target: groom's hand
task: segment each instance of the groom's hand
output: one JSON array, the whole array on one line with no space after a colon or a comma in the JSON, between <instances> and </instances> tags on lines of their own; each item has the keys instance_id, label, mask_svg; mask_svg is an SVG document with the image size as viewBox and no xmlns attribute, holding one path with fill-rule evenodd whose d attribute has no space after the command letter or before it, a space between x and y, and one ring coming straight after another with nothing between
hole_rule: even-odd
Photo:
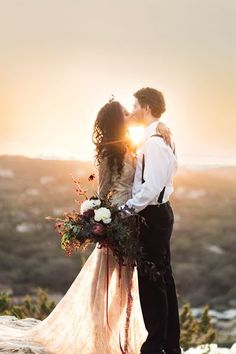
<instances>
[{"instance_id":1,"label":"groom's hand","mask_svg":"<svg viewBox=\"0 0 236 354\"><path fill-rule=\"evenodd\" d=\"M133 214L133 210L130 208L125 204L120 206L119 205L118 209L120 212L121 213L121 217L126 218L124 217L132 216Z\"/></svg>"}]
</instances>

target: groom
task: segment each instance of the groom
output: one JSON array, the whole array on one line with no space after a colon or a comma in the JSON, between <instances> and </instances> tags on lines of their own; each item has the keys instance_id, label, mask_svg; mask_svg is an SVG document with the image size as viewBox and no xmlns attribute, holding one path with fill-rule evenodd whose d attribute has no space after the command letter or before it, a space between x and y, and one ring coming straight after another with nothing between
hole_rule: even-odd
<instances>
[{"instance_id":1,"label":"groom","mask_svg":"<svg viewBox=\"0 0 236 354\"><path fill-rule=\"evenodd\" d=\"M141 354L180 354L181 352L179 341L180 335L178 305L174 279L172 273L171 265L170 240L172 232L174 219L173 212L169 200L169 196L173 191L172 180L177 168L177 161L175 155L170 146L163 141L162 137L156 134L156 126L161 115L165 110L165 102L162 93L152 88L146 87L134 93L135 101L133 113L133 118L140 123L145 124L145 138L138 157L136 170L132 194L132 199L128 200L126 206L135 208L135 211L145 218L146 223L141 223L140 238L145 254L145 258L142 267L138 267L139 292L142 311L145 325L148 335L141 348ZM143 266L153 272L144 273Z\"/></svg>"}]
</instances>

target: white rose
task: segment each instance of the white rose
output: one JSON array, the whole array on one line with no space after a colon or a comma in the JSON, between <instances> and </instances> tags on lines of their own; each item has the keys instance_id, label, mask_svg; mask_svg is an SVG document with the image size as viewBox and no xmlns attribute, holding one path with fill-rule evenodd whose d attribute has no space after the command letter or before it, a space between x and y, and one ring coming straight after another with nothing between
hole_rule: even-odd
<instances>
[{"instance_id":1,"label":"white rose","mask_svg":"<svg viewBox=\"0 0 236 354\"><path fill-rule=\"evenodd\" d=\"M112 220L111 218L106 218L108 219L103 219L103 221L105 224L109 224Z\"/></svg>"},{"instance_id":2,"label":"white rose","mask_svg":"<svg viewBox=\"0 0 236 354\"><path fill-rule=\"evenodd\" d=\"M98 207L97 206L99 207L101 204L101 200L97 199L93 199L91 200L93 203L94 207Z\"/></svg>"},{"instance_id":3,"label":"white rose","mask_svg":"<svg viewBox=\"0 0 236 354\"><path fill-rule=\"evenodd\" d=\"M111 212L108 208L102 207L98 209L95 209L95 214L94 218L96 222L102 221L107 224L111 222Z\"/></svg>"},{"instance_id":4,"label":"white rose","mask_svg":"<svg viewBox=\"0 0 236 354\"><path fill-rule=\"evenodd\" d=\"M85 200L81 205L81 212L82 214L88 210L90 209L94 209L96 207L101 205L101 201L98 199L93 199L89 200Z\"/></svg>"}]
</instances>

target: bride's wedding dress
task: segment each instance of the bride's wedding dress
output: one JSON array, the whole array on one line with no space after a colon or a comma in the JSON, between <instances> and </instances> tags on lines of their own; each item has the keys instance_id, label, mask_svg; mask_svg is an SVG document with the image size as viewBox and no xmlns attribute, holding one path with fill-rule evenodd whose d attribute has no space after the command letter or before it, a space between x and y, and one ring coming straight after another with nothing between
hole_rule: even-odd
<instances>
[{"instance_id":1,"label":"bride's wedding dress","mask_svg":"<svg viewBox=\"0 0 236 354\"><path fill-rule=\"evenodd\" d=\"M121 279L119 279L119 267L110 251L108 255L106 249L100 249L96 247L89 257L78 275L64 296L47 318L42 321L38 321L35 325L27 329L20 326L21 320L0 324L0 353L25 353L44 354L48 353L61 354L122 354L120 343L124 348L125 334L126 311L128 292L129 273L127 267L122 266ZM127 153L124 163L124 166L121 177L116 174L111 175L105 161L100 167L100 198L112 190L112 203L122 205L130 198L134 172L132 157ZM141 345L146 338L147 334L143 321L139 299L137 273L135 268L133 276L132 287L133 305L130 318L129 333L129 348L127 354L135 354L139 353ZM107 282L109 278L109 285L107 294ZM14 322L19 322L18 327Z\"/></svg>"}]
</instances>

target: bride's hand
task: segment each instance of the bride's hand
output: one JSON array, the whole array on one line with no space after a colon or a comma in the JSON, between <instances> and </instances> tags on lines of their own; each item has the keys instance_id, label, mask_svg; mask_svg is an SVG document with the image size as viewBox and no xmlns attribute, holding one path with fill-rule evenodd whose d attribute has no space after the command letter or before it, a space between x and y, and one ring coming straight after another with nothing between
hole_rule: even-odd
<instances>
[{"instance_id":1,"label":"bride's hand","mask_svg":"<svg viewBox=\"0 0 236 354\"><path fill-rule=\"evenodd\" d=\"M156 131L157 134L161 135L165 142L167 144L171 146L172 145L171 142L171 134L172 136L171 130L168 128L169 127L162 122L159 122L157 126Z\"/></svg>"}]
</instances>

